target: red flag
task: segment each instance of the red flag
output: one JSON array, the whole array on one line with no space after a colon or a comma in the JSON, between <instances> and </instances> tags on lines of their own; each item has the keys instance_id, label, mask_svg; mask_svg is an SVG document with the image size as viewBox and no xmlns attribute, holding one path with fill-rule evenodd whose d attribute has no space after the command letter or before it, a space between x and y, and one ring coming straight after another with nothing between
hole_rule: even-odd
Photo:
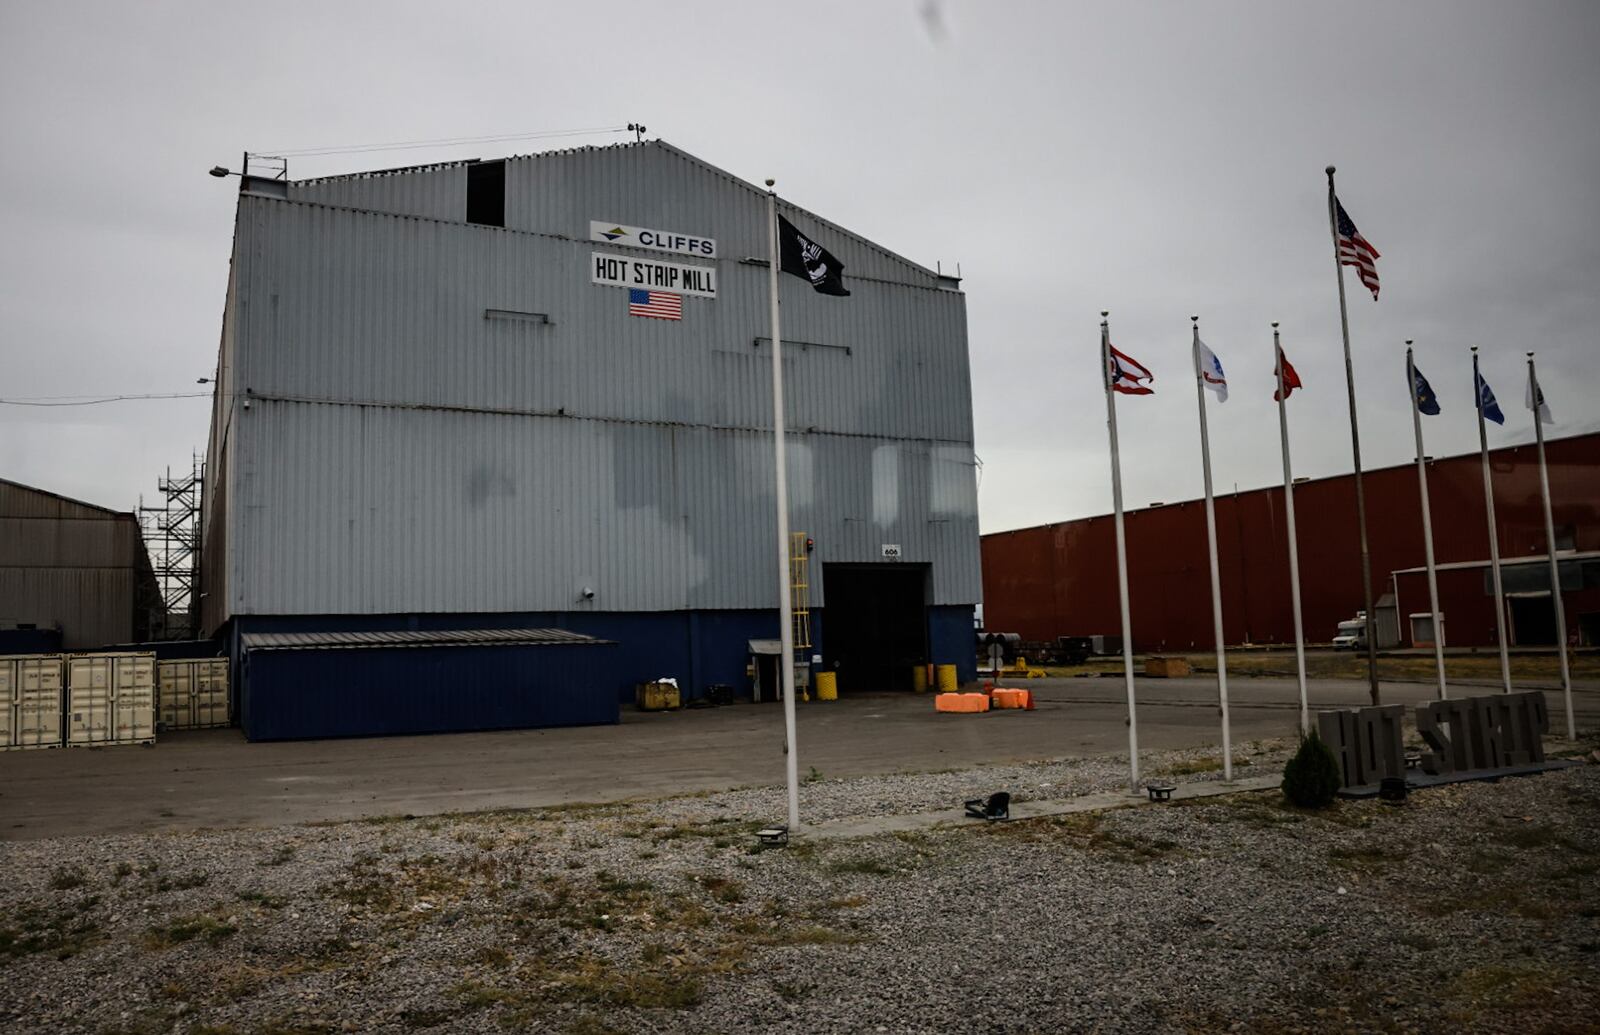
<instances>
[{"instance_id":1,"label":"red flag","mask_svg":"<svg viewBox=\"0 0 1600 1035\"><path fill-rule=\"evenodd\" d=\"M1287 398L1295 389L1303 386L1294 368L1287 359L1280 346L1277 351L1278 362L1281 367L1282 391L1282 397ZM1275 402L1280 400L1280 393L1276 389L1273 396Z\"/></svg>"}]
</instances>

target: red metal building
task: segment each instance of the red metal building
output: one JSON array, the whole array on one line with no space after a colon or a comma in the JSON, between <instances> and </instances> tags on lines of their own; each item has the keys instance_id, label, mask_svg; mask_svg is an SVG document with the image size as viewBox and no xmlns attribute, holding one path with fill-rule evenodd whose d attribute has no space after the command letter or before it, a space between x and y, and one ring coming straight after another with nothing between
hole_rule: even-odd
<instances>
[{"instance_id":1,"label":"red metal building","mask_svg":"<svg viewBox=\"0 0 1600 1035\"><path fill-rule=\"evenodd\" d=\"M1113 516L1087 518L982 536L985 625L991 630L1021 633L1024 640L1120 633ZM1139 650L1207 649L1213 643L1203 500L1154 506L1126 514L1133 639ZM1215 498L1225 635L1228 644L1294 642L1282 486ZM1429 461L1428 478L1446 643L1453 646L1494 645L1494 613L1480 457L1475 453ZM1591 645L1600 642L1600 433L1545 442L1569 642ZM1356 532L1353 475L1297 482L1295 494L1305 632L1308 642L1328 642L1340 621L1354 617L1362 605L1359 545ZM1532 444L1490 451L1499 537L1508 600L1510 643L1521 645L1555 643L1536 449ZM1412 645L1409 614L1429 611L1417 477L1414 463L1365 472L1373 584L1380 618L1393 618L1401 645Z\"/></svg>"}]
</instances>

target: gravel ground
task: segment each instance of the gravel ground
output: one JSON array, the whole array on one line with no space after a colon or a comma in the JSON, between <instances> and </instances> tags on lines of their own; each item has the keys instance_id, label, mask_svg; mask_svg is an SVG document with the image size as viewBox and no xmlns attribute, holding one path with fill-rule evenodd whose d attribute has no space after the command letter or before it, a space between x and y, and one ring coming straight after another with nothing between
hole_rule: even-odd
<instances>
[{"instance_id":1,"label":"gravel ground","mask_svg":"<svg viewBox=\"0 0 1600 1035\"><path fill-rule=\"evenodd\" d=\"M8 891L0 913L0 1029L9 1032L183 1033L438 1032L821 1032L1600 1031L1600 765L1532 777L1419 791L1403 808L1362 801L1305 814L1269 792L1003 824L754 851L750 831L781 811L781 789L751 789L659 801L427 818L0 844ZM1003 787L1019 797L1056 798L1121 786L1126 763L1108 758L806 784L803 807L813 820L930 810ZM1204 780L1215 755L1184 752L1147 756L1146 773ZM1281 765L1283 744L1239 748L1241 777Z\"/></svg>"}]
</instances>

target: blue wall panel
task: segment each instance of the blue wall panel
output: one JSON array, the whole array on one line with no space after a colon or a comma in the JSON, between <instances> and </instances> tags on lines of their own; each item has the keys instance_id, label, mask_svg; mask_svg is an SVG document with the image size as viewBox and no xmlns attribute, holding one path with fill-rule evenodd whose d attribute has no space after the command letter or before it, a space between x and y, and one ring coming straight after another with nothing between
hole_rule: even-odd
<instances>
[{"instance_id":1,"label":"blue wall panel","mask_svg":"<svg viewBox=\"0 0 1600 1035\"><path fill-rule=\"evenodd\" d=\"M619 722L618 702L609 687L616 678L614 644L288 650L250 650L244 658L241 718L246 736L252 741L602 724Z\"/></svg>"},{"instance_id":2,"label":"blue wall panel","mask_svg":"<svg viewBox=\"0 0 1600 1035\"><path fill-rule=\"evenodd\" d=\"M0 655L8 655L42 653L59 653L62 649L62 632L57 629L0 629Z\"/></svg>"},{"instance_id":3,"label":"blue wall panel","mask_svg":"<svg viewBox=\"0 0 1600 1035\"><path fill-rule=\"evenodd\" d=\"M977 665L975 639L974 610L973 606L934 606L928 608L929 649L935 664L956 664L959 679L964 683L977 679Z\"/></svg>"}]
</instances>

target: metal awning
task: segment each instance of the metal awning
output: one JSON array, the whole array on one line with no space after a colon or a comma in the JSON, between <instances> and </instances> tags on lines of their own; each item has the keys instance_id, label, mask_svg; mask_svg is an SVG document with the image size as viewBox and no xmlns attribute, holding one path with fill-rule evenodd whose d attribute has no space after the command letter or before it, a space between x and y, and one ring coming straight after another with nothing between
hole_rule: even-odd
<instances>
[{"instance_id":1,"label":"metal awning","mask_svg":"<svg viewBox=\"0 0 1600 1035\"><path fill-rule=\"evenodd\" d=\"M367 649L388 648L500 646L606 645L614 642L560 629L546 628L509 628L505 629L396 630L363 632L339 631L299 632L260 632L243 634L242 643L245 650Z\"/></svg>"},{"instance_id":2,"label":"metal awning","mask_svg":"<svg viewBox=\"0 0 1600 1035\"><path fill-rule=\"evenodd\" d=\"M753 655L782 655L781 639L753 639L748 641L748 650Z\"/></svg>"},{"instance_id":3,"label":"metal awning","mask_svg":"<svg viewBox=\"0 0 1600 1035\"><path fill-rule=\"evenodd\" d=\"M1572 551L1556 550L1556 560L1559 565L1564 567L1573 562L1587 562L1600 559L1600 551ZM1529 556L1501 557L1501 569L1532 565L1548 565L1549 559L1548 553ZM1446 571L1479 568L1487 568L1492 564L1490 559L1470 561L1442 562L1435 565L1435 571ZM1390 575L1425 573L1428 569L1424 566L1393 570Z\"/></svg>"}]
</instances>

